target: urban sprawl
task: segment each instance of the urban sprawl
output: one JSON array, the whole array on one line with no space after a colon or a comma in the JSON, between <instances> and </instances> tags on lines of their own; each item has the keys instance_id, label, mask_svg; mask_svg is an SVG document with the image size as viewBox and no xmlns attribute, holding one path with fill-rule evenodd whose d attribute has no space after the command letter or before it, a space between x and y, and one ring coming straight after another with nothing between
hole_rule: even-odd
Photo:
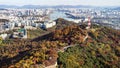
<instances>
[{"instance_id":1,"label":"urban sprawl","mask_svg":"<svg viewBox=\"0 0 120 68\"><path fill-rule=\"evenodd\" d=\"M12 36L14 37L12 38L27 38L27 29L38 29L36 28L46 29L50 28L56 25L56 23L55 19L62 17L70 21L72 21L76 23L83 23L88 21L88 17L90 17L90 18L92 22L92 23L101 24L107 25L112 27L116 29L120 29L120 10L108 9L103 8L99 9L95 8L56 8L58 9L54 8L37 9L12 9L8 8L10 9L0 9L0 36L4 39L12 34L6 33L5 32L12 30L14 30L14 32ZM52 18L51 15L55 13L55 12L59 13L55 15L57 15L57 17L53 16ZM65 16L65 17L63 16L64 14Z\"/></svg>"}]
</instances>

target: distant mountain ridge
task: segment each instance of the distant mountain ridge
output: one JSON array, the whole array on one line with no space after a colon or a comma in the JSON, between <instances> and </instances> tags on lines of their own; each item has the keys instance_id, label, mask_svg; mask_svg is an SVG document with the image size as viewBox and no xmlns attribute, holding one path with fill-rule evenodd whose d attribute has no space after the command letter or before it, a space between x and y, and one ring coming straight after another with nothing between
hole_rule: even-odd
<instances>
[{"instance_id":1,"label":"distant mountain ridge","mask_svg":"<svg viewBox=\"0 0 120 68\"><path fill-rule=\"evenodd\" d=\"M100 6L96 6L82 5L58 5L54 6L42 5L25 5L21 6L11 5L0 5L0 8L26 8L30 9L35 8L98 8ZM114 7L112 6L111 6L112 8ZM106 7L107 7L107 6L106 5ZM116 8L116 7L115 6L115 8Z\"/></svg>"},{"instance_id":2,"label":"distant mountain ridge","mask_svg":"<svg viewBox=\"0 0 120 68\"><path fill-rule=\"evenodd\" d=\"M78 5L72 6L74 5L60 5L52 6L40 5L25 5L21 6L9 5L0 5L0 8L81 8L79 7L90 8L95 6L90 6Z\"/></svg>"},{"instance_id":3,"label":"distant mountain ridge","mask_svg":"<svg viewBox=\"0 0 120 68\"><path fill-rule=\"evenodd\" d=\"M120 10L120 7L116 7L118 8L113 8L116 10Z\"/></svg>"},{"instance_id":4,"label":"distant mountain ridge","mask_svg":"<svg viewBox=\"0 0 120 68\"><path fill-rule=\"evenodd\" d=\"M0 5L0 8L17 8L19 6L11 5Z\"/></svg>"}]
</instances>

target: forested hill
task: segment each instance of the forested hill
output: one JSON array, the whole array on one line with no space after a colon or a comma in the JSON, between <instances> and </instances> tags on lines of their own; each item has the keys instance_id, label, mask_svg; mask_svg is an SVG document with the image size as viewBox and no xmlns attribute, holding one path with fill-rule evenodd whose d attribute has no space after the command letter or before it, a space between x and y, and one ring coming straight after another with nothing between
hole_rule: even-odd
<instances>
[{"instance_id":1,"label":"forested hill","mask_svg":"<svg viewBox=\"0 0 120 68\"><path fill-rule=\"evenodd\" d=\"M120 32L119 30L115 30L107 27L103 27L95 25L94 26L93 24L91 29L87 31L88 35L88 37L85 41L80 44L75 44L78 46L68 48L65 52L59 52L58 54L59 58L58 56L58 62L59 68L120 68ZM82 27L84 26L82 25L81 25Z\"/></svg>"},{"instance_id":2,"label":"forested hill","mask_svg":"<svg viewBox=\"0 0 120 68\"><path fill-rule=\"evenodd\" d=\"M38 68L46 66L54 65L57 61L58 63L58 67L61 68L81 68L79 67L86 68L99 68L103 67L103 68L107 67L108 68L110 67L115 68L119 68L120 62L120 32L119 30L115 30L110 28L92 24L92 25L91 29L87 30L85 29L86 25L86 24L79 25L73 24L72 25L66 26L65 25L62 29L61 27L62 25L57 29L51 33L45 36L48 37L43 39L44 40L38 40L40 39L39 37L37 41L21 40L17 40L7 43L6 43L2 46L1 44L0 49L0 68L13 68L18 67L18 68L22 67L23 68L27 67L27 68L31 67L35 68L35 66L38 66ZM63 23L64 22L69 23L69 21L66 22L65 19L63 22L63 19L59 19L59 23ZM69 48L65 49L65 47L67 47ZM67 46L71 46L69 47Z\"/></svg>"}]
</instances>

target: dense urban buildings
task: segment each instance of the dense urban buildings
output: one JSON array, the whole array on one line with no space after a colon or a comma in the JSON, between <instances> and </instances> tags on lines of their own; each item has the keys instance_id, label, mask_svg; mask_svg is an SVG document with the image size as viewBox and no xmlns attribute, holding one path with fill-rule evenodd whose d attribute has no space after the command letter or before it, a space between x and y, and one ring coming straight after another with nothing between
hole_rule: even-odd
<instances>
[{"instance_id":1,"label":"dense urban buildings","mask_svg":"<svg viewBox=\"0 0 120 68\"><path fill-rule=\"evenodd\" d=\"M0 12L0 31L1 33L7 31L15 29L20 29L21 26L24 26L25 30L28 29L33 29L33 27L45 28L49 28L55 26L56 24L54 20L56 20L58 18L63 18L73 22L78 23L86 22L88 21L88 17L90 17L92 22L98 24L102 24L112 27L116 29L120 29L120 11L118 10L102 8L56 8L58 9L52 8L46 8L42 9L1 9Z\"/></svg>"}]
</instances>

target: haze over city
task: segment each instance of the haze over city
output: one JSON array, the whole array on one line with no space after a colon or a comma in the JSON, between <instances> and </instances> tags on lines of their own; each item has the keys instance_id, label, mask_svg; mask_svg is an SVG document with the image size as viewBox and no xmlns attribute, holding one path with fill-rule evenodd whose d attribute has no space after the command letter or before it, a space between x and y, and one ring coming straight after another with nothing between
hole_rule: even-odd
<instances>
[{"instance_id":1,"label":"haze over city","mask_svg":"<svg viewBox=\"0 0 120 68\"><path fill-rule=\"evenodd\" d=\"M98 1L94 0L0 0L0 4L3 5L15 5L19 6L28 5L51 5L49 6L54 5L85 5L98 6L120 6L120 0L96 0Z\"/></svg>"}]
</instances>

